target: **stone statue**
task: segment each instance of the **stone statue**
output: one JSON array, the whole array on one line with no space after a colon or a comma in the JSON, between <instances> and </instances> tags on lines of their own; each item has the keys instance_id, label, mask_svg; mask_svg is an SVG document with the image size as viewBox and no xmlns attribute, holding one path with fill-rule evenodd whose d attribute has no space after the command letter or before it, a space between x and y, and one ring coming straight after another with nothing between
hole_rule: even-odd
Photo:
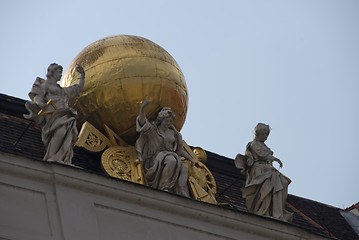
<instances>
[{"instance_id":1,"label":"stone statue","mask_svg":"<svg viewBox=\"0 0 359 240\"><path fill-rule=\"evenodd\" d=\"M69 98L73 98L79 95L83 88L85 79L85 73L83 68L78 65L76 69L81 75L79 84L64 88L60 87L57 83L61 78L63 69L60 65L52 62L47 69L47 80L37 77L29 94L29 96L32 101L28 101L25 105L30 114L24 116L25 118L34 120L37 125L41 127L42 131L42 140L46 148L46 153L43 160L48 161L64 162L70 165L73 154L73 147L77 139L78 132L76 128L76 122L77 112L66 104Z\"/></svg>"},{"instance_id":2,"label":"stone statue","mask_svg":"<svg viewBox=\"0 0 359 240\"><path fill-rule=\"evenodd\" d=\"M248 143L245 152L245 156L239 154L236 156L235 163L238 168L242 169L242 173L246 174L246 183L244 188L242 188L242 195L246 200L246 206L248 211L256 214L271 217L285 221L291 221L292 217L291 213L285 210L285 203L288 192L288 186L291 182L289 178L286 177L273 167L272 162L275 161L279 163L280 167L284 166L280 160L272 155L273 153L270 148L266 146L265 142L270 132L270 126L259 122L255 129L255 137L253 141Z\"/></svg>"},{"instance_id":3,"label":"stone statue","mask_svg":"<svg viewBox=\"0 0 359 240\"><path fill-rule=\"evenodd\" d=\"M188 165L180 158L183 157L191 161L193 166L195 162L191 156L183 150L183 144L181 135L172 124L175 116L171 109L165 106L158 114L156 121L151 124L146 117L144 108L151 102L147 100L142 103L139 115L136 120L136 131L140 133L140 135L136 142L136 149L137 155L144 169L145 175L149 186L166 191L189 197L189 190L187 181L188 177Z\"/></svg>"}]
</instances>

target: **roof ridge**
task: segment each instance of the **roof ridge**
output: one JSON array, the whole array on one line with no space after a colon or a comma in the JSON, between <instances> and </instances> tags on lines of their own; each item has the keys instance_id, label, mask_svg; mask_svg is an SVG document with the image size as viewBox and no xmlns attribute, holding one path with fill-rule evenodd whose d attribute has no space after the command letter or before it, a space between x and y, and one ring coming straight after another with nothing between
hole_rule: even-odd
<instances>
[{"instance_id":1,"label":"roof ridge","mask_svg":"<svg viewBox=\"0 0 359 240\"><path fill-rule=\"evenodd\" d=\"M324 231L327 235L336 239L339 239L336 236L331 233L318 223L308 216L306 215L302 212L296 208L291 204L287 201L286 204L295 212L301 216L312 224L316 227Z\"/></svg>"},{"instance_id":2,"label":"roof ridge","mask_svg":"<svg viewBox=\"0 0 359 240\"><path fill-rule=\"evenodd\" d=\"M357 203L352 205L344 209L344 211L349 211L354 209L358 209L359 211L359 202Z\"/></svg>"},{"instance_id":3,"label":"roof ridge","mask_svg":"<svg viewBox=\"0 0 359 240\"><path fill-rule=\"evenodd\" d=\"M289 195L292 197L294 197L304 200L312 202L318 204L326 206L332 208L342 210L344 209L337 207L324 203L314 200L303 197L297 196L298 195L288 194Z\"/></svg>"}]
</instances>

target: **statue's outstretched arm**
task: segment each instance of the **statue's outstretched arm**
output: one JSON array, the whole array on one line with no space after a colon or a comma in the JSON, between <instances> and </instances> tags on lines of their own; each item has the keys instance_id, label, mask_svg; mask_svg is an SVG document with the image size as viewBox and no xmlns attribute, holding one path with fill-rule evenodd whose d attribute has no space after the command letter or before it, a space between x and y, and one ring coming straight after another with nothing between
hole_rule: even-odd
<instances>
[{"instance_id":1,"label":"statue's outstretched arm","mask_svg":"<svg viewBox=\"0 0 359 240\"><path fill-rule=\"evenodd\" d=\"M81 92L84 86L85 80L85 72L82 66L81 65L77 65L76 69L81 75L79 84L80 88L80 92Z\"/></svg>"},{"instance_id":2,"label":"statue's outstretched arm","mask_svg":"<svg viewBox=\"0 0 359 240\"><path fill-rule=\"evenodd\" d=\"M138 120L140 124L140 125L144 125L146 121L145 107L151 102L149 100L145 100L142 105L140 111L138 118Z\"/></svg>"}]
</instances>

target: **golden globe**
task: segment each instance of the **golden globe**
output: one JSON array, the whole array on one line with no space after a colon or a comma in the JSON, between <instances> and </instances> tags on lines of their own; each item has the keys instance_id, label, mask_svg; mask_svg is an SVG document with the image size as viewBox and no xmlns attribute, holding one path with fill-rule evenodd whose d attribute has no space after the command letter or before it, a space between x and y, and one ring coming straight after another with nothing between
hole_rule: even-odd
<instances>
[{"instance_id":1,"label":"golden globe","mask_svg":"<svg viewBox=\"0 0 359 240\"><path fill-rule=\"evenodd\" d=\"M136 138L135 121L143 101L147 98L152 103L146 108L147 118L153 121L162 107L171 107L176 116L174 123L177 130L181 130L186 118L188 103L188 91L182 71L172 56L160 46L149 40L142 37L126 35L117 35L98 40L85 48L76 56L66 71L61 85L64 87L79 83L79 73L75 70L77 63L83 67L86 75L84 88L79 97L70 101L69 105L77 110L79 115L78 122L79 128L86 120L103 132L103 123L108 126L130 144L134 143Z\"/></svg>"}]
</instances>

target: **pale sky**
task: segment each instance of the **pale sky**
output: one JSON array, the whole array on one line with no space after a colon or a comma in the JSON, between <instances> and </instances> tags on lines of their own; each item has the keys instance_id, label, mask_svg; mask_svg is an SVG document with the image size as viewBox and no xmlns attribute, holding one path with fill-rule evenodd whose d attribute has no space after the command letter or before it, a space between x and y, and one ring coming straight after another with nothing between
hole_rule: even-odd
<instances>
[{"instance_id":1,"label":"pale sky","mask_svg":"<svg viewBox=\"0 0 359 240\"><path fill-rule=\"evenodd\" d=\"M60 64L66 69L78 53L89 44L108 36L124 34L144 37L160 45L172 55L182 69L189 92L189 108L186 121L181 133L188 144L199 147L233 159L238 152L243 154L247 143L253 139L253 129L258 122L268 123L272 129L267 144L282 161L284 165L281 171L293 180L289 188L289 193L341 208L346 208L359 201L358 149L359 124L359 1L336 0L258 1L253 0L213 1L156 1L117 1L30 1L0 0L0 67L1 93L25 99L36 77L44 77L46 67L53 62Z\"/></svg>"}]
</instances>

